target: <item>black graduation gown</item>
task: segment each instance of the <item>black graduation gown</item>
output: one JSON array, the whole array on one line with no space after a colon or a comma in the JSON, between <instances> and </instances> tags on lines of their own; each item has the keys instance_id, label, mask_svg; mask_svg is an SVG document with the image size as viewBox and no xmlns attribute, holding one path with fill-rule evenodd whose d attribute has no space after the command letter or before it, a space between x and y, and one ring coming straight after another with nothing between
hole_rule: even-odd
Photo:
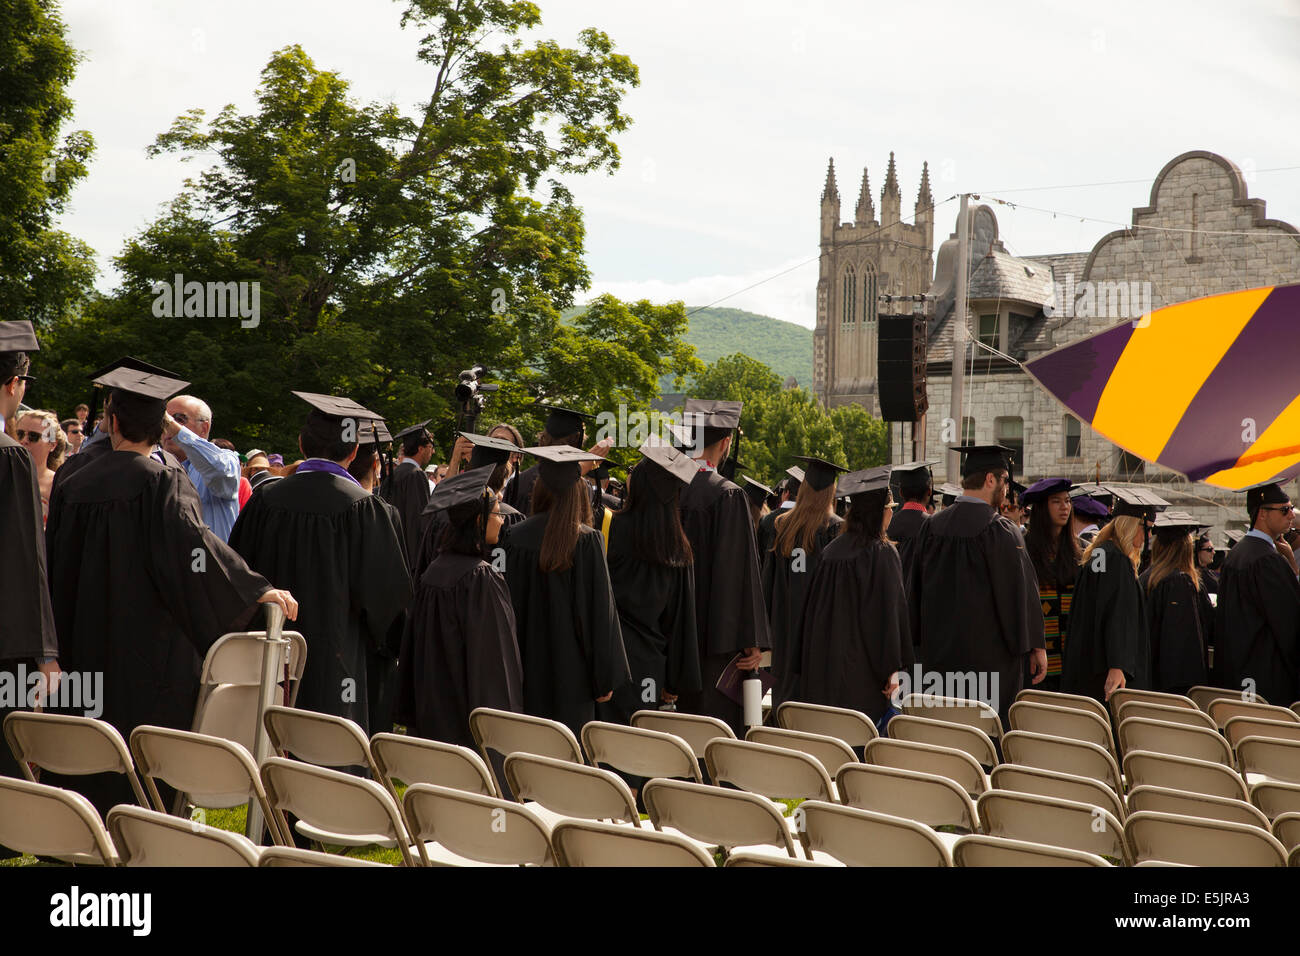
<instances>
[{"instance_id":1,"label":"black graduation gown","mask_svg":"<svg viewBox=\"0 0 1300 956\"><path fill-rule=\"evenodd\" d=\"M683 491L679 500L683 527L694 553L696 624L700 658L702 690L697 694L683 694L678 706L684 711L715 716L729 723L738 734L743 734L743 706L717 691L716 683L729 661L746 647L771 648L771 642L761 584L761 575L747 497L737 485L704 468Z\"/></svg>"},{"instance_id":2,"label":"black graduation gown","mask_svg":"<svg viewBox=\"0 0 1300 956\"><path fill-rule=\"evenodd\" d=\"M112 451L91 462L54 491L47 535L50 586L59 640L59 659L63 671L102 673L102 717L127 737L136 726L150 724L189 730L194 716L202 659L213 642L226 632L245 630L256 611L256 600L272 586L203 524L195 495L182 492L181 475L149 458L126 451ZM129 786L121 775L108 774L61 783L88 796L102 812L118 802L135 802Z\"/></svg>"},{"instance_id":3,"label":"black graduation gown","mask_svg":"<svg viewBox=\"0 0 1300 956\"><path fill-rule=\"evenodd\" d=\"M1185 573L1169 574L1153 588L1148 587L1151 571L1139 576L1139 583L1146 598L1150 630L1151 661L1150 670L1151 690L1184 695L1190 687L1207 683L1207 675L1201 595Z\"/></svg>"},{"instance_id":4,"label":"black graduation gown","mask_svg":"<svg viewBox=\"0 0 1300 956\"><path fill-rule=\"evenodd\" d=\"M368 703L367 707L368 727L371 734L391 731L398 690L397 674L398 660L388 646L367 648L366 666ZM399 533L399 541L404 541L401 534L402 526L400 514L396 508L379 498ZM410 558L404 554L408 567Z\"/></svg>"},{"instance_id":5,"label":"black graduation gown","mask_svg":"<svg viewBox=\"0 0 1300 956\"><path fill-rule=\"evenodd\" d=\"M1254 691L1270 703L1286 706L1300 698L1300 648L1297 641L1300 630L1300 586L1288 563L1271 543L1249 534L1227 553L1220 573L1215 634L1215 682L1224 688L1241 688L1248 679L1254 682Z\"/></svg>"},{"instance_id":6,"label":"black graduation gown","mask_svg":"<svg viewBox=\"0 0 1300 956\"><path fill-rule=\"evenodd\" d=\"M889 543L878 540L863 546L856 540L843 534L828 544L810 581L796 642L800 648L798 701L856 709L878 721L890 703L883 691L893 673L910 668L915 661L909 633L909 617L900 557Z\"/></svg>"},{"instance_id":7,"label":"black graduation gown","mask_svg":"<svg viewBox=\"0 0 1300 956\"><path fill-rule=\"evenodd\" d=\"M1023 658L1033 650L1044 647L1044 624L1035 574L1018 528L986 503L959 500L923 523L916 537L914 563L907 590L910 634L924 669L942 677L945 687L958 691L962 684L980 689L1004 719L1023 682ZM974 692L949 696L981 696ZM923 681L932 685L937 676Z\"/></svg>"},{"instance_id":8,"label":"black graduation gown","mask_svg":"<svg viewBox=\"0 0 1300 956\"><path fill-rule=\"evenodd\" d=\"M536 464L518 473L506 486L504 490L504 501L511 506L526 516L531 516L531 497L533 488L538 476L538 470Z\"/></svg>"},{"instance_id":9,"label":"black graduation gown","mask_svg":"<svg viewBox=\"0 0 1300 956\"><path fill-rule=\"evenodd\" d=\"M58 656L58 645L47 577L46 543L39 488L29 454L24 447L0 431L0 538L4 543L0 555L0 681L10 681L17 698L12 702L17 705L24 703L29 686L25 678L19 681L21 663L28 675L35 671L41 658ZM18 777L21 771L6 745L0 748L0 775ZM26 708L20 706L10 707L0 699L0 724L11 710Z\"/></svg>"},{"instance_id":10,"label":"black graduation gown","mask_svg":"<svg viewBox=\"0 0 1300 956\"><path fill-rule=\"evenodd\" d=\"M390 510L381 499L339 475L313 471L296 473L269 485L248 501L231 532L230 543L254 568L293 593L299 604L299 616L293 627L305 637L309 651L296 705L300 708L350 718L369 731L371 689L368 685L369 655L396 657L412 588L398 533Z\"/></svg>"},{"instance_id":11,"label":"black graduation gown","mask_svg":"<svg viewBox=\"0 0 1300 956\"><path fill-rule=\"evenodd\" d=\"M1150 669L1151 651L1146 597L1128 557L1110 540L1095 548L1080 567L1073 592L1068 635L1064 648L1061 681L1061 692L1093 697L1105 702L1105 683L1108 671L1115 667L1123 671L1127 688L1151 689Z\"/></svg>"},{"instance_id":12,"label":"black graduation gown","mask_svg":"<svg viewBox=\"0 0 1300 956\"><path fill-rule=\"evenodd\" d=\"M424 514L431 492L428 477L415 461L407 458L396 466L386 481L380 484L380 497L396 508L401 518L399 533L404 543L408 569L413 573L427 519Z\"/></svg>"},{"instance_id":13,"label":"black graduation gown","mask_svg":"<svg viewBox=\"0 0 1300 956\"><path fill-rule=\"evenodd\" d=\"M515 616L505 578L489 564L474 556L445 552L435 558L420 579L403 639L400 660L400 688L398 714L412 735L475 748L468 716L477 706L522 713L524 709L522 667L515 632Z\"/></svg>"},{"instance_id":14,"label":"black graduation gown","mask_svg":"<svg viewBox=\"0 0 1300 956\"><path fill-rule=\"evenodd\" d=\"M904 581L909 580L914 559L916 536L922 526L930 517L927 512L913 509L900 509L891 516L887 531L888 537L895 543L903 569Z\"/></svg>"},{"instance_id":15,"label":"black graduation gown","mask_svg":"<svg viewBox=\"0 0 1300 956\"><path fill-rule=\"evenodd\" d=\"M506 576L514 609L524 680L524 704L526 713L563 722L576 733L597 715L595 699L629 682L630 674L603 550L601 533L582 525L569 570L545 572L539 570L540 551L550 512L543 512L513 527L505 538Z\"/></svg>"},{"instance_id":16,"label":"black graduation gown","mask_svg":"<svg viewBox=\"0 0 1300 956\"><path fill-rule=\"evenodd\" d=\"M798 690L798 670L802 652L798 639L809 585L819 565L823 551L838 534L844 519L830 515L826 524L817 532L813 547L809 552L786 557L773 550L763 555L763 589L772 645L772 704L773 710L786 700L796 699Z\"/></svg>"},{"instance_id":17,"label":"black graduation gown","mask_svg":"<svg viewBox=\"0 0 1300 956\"><path fill-rule=\"evenodd\" d=\"M413 581L419 582L431 563L436 559L443 535L447 526L447 518L445 509L432 510L432 503L425 512L426 525L414 563ZM524 515L502 501L500 511L503 521L501 533L501 542L509 528L524 520Z\"/></svg>"},{"instance_id":18,"label":"black graduation gown","mask_svg":"<svg viewBox=\"0 0 1300 956\"><path fill-rule=\"evenodd\" d=\"M628 535L621 533L622 524L616 516L611 522L608 558L608 569L630 673L630 681L617 688L607 709L611 718L626 724L637 710L659 708L663 690L676 695L699 692L701 685L695 614L694 572L692 565L670 566L649 563L632 550Z\"/></svg>"},{"instance_id":19,"label":"black graduation gown","mask_svg":"<svg viewBox=\"0 0 1300 956\"><path fill-rule=\"evenodd\" d=\"M757 549L760 565L764 562L774 546L776 537L775 522L777 518L792 509L779 508L770 511L760 519L755 534Z\"/></svg>"}]
</instances>

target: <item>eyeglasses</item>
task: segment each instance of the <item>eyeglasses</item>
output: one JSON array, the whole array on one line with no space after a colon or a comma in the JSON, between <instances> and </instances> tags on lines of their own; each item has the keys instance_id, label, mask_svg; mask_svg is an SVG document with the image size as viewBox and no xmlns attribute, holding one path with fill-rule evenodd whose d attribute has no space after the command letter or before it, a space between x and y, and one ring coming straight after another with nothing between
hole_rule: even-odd
<instances>
[{"instance_id":1,"label":"eyeglasses","mask_svg":"<svg viewBox=\"0 0 1300 956\"><path fill-rule=\"evenodd\" d=\"M1291 504L1286 505L1268 506L1261 506L1261 510L1274 511L1278 511L1285 514L1292 514L1295 510L1295 506Z\"/></svg>"},{"instance_id":2,"label":"eyeglasses","mask_svg":"<svg viewBox=\"0 0 1300 956\"><path fill-rule=\"evenodd\" d=\"M18 375L17 378L21 381L25 383L29 386L33 384L37 381L36 377L29 375Z\"/></svg>"},{"instance_id":3,"label":"eyeglasses","mask_svg":"<svg viewBox=\"0 0 1300 956\"><path fill-rule=\"evenodd\" d=\"M18 441L23 441L40 442L45 440L43 432L20 430L22 429L15 429L15 436Z\"/></svg>"},{"instance_id":4,"label":"eyeglasses","mask_svg":"<svg viewBox=\"0 0 1300 956\"><path fill-rule=\"evenodd\" d=\"M69 428L66 433L67 435L71 436L80 435L82 431L78 428Z\"/></svg>"},{"instance_id":5,"label":"eyeglasses","mask_svg":"<svg viewBox=\"0 0 1300 956\"><path fill-rule=\"evenodd\" d=\"M181 412L172 415L173 420L178 424L184 426L188 424L190 420L189 416L185 413ZM203 418L196 419L197 423L204 423L210 420Z\"/></svg>"}]
</instances>

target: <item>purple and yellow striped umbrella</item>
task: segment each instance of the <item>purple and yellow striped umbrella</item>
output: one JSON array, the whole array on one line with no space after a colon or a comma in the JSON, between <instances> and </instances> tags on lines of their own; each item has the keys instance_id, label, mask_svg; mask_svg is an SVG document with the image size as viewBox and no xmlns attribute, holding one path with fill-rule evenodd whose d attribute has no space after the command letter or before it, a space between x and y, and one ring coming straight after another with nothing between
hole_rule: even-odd
<instances>
[{"instance_id":1,"label":"purple and yellow striped umbrella","mask_svg":"<svg viewBox=\"0 0 1300 956\"><path fill-rule=\"evenodd\" d=\"M1024 365L1025 370L1044 388L1107 439L1136 456L1220 488L1236 491L1267 481L1286 481L1300 473L1300 357L1296 347L1300 334L1300 284L1245 290L1174 304L1053 351Z\"/></svg>"}]
</instances>

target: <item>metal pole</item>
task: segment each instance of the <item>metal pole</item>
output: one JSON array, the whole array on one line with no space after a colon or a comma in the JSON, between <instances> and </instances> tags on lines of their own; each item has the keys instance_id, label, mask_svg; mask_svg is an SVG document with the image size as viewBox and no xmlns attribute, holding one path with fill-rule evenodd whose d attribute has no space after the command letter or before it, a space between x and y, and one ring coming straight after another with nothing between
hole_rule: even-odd
<instances>
[{"instance_id":1,"label":"metal pole","mask_svg":"<svg viewBox=\"0 0 1300 956\"><path fill-rule=\"evenodd\" d=\"M263 649L257 712L253 739L254 743L253 760L258 767L269 754L270 744L266 732L263 716L268 706L275 703L275 694L283 668L284 653L288 643L282 636L285 614L278 604L266 604L267 629L263 636ZM246 835L257 844L262 844L264 831L269 822L264 820L260 805L254 798L248 802L247 812Z\"/></svg>"},{"instance_id":2,"label":"metal pole","mask_svg":"<svg viewBox=\"0 0 1300 956\"><path fill-rule=\"evenodd\" d=\"M968 201L970 194L961 194L957 229L959 244L955 296L952 319L953 323L953 345L950 404L950 417L957 431L957 445L964 444L963 412L964 369L968 345L967 332L968 261L969 255ZM960 485L960 453L949 450L946 457L947 481Z\"/></svg>"}]
</instances>

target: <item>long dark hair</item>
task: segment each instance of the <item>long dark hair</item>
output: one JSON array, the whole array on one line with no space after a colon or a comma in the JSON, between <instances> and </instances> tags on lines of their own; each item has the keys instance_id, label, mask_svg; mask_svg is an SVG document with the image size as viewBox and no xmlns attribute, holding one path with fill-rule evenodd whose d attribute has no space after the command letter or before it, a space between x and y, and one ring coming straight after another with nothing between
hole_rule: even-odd
<instances>
[{"instance_id":1,"label":"long dark hair","mask_svg":"<svg viewBox=\"0 0 1300 956\"><path fill-rule=\"evenodd\" d=\"M478 500L464 503L447 509L448 525L444 528L438 547L439 553L448 552L483 558L487 555L486 530L488 518L496 497L486 494Z\"/></svg>"},{"instance_id":2,"label":"long dark hair","mask_svg":"<svg viewBox=\"0 0 1300 956\"><path fill-rule=\"evenodd\" d=\"M1079 543L1072 529L1072 522L1068 521L1059 530L1052 524L1050 511L1045 500L1035 503L1031 511L1025 539L1026 549L1034 568L1040 587L1062 588L1072 585L1076 577L1081 559Z\"/></svg>"},{"instance_id":3,"label":"long dark hair","mask_svg":"<svg viewBox=\"0 0 1300 956\"><path fill-rule=\"evenodd\" d=\"M806 553L815 550L817 534L830 522L835 495L835 482L818 492L806 481L800 484L794 508L781 515L775 520L776 534L773 550L784 557L789 557L796 546L802 548Z\"/></svg>"},{"instance_id":4,"label":"long dark hair","mask_svg":"<svg viewBox=\"0 0 1300 956\"><path fill-rule=\"evenodd\" d=\"M1164 578L1181 573L1190 578L1195 590L1201 591L1201 582L1197 559L1196 544L1190 531L1181 534L1156 531L1152 545L1152 558L1146 584L1148 592L1154 589Z\"/></svg>"},{"instance_id":5,"label":"long dark hair","mask_svg":"<svg viewBox=\"0 0 1300 956\"><path fill-rule=\"evenodd\" d=\"M632 555L649 563L668 566L684 566L693 563L692 548L681 524L678 497L683 482L654 465L643 461L632 469L628 476L627 495L622 509L613 513L611 521L611 537L617 528L620 537L627 536L627 548Z\"/></svg>"},{"instance_id":6,"label":"long dark hair","mask_svg":"<svg viewBox=\"0 0 1300 956\"><path fill-rule=\"evenodd\" d=\"M534 483L531 501L532 515L548 513L549 517L543 538L539 559L539 570L546 572L567 570L572 566L574 553L583 524L590 526L593 519L590 490L584 481L578 480L556 494L540 479Z\"/></svg>"},{"instance_id":7,"label":"long dark hair","mask_svg":"<svg viewBox=\"0 0 1300 956\"><path fill-rule=\"evenodd\" d=\"M850 506L840 530L840 535L851 535L860 546L865 546L873 541L887 541L883 525L884 509L890 493L889 488L884 488L852 495L850 499Z\"/></svg>"}]
</instances>

